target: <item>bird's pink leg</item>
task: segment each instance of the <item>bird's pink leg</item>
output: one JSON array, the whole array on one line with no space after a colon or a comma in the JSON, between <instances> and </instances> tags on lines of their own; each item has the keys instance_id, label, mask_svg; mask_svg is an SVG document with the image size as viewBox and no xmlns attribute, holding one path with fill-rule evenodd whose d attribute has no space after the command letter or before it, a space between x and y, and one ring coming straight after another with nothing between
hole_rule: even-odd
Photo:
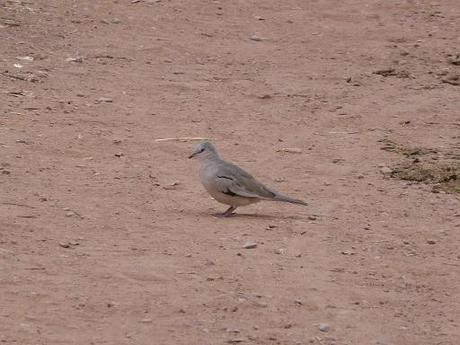
<instances>
[{"instance_id":1,"label":"bird's pink leg","mask_svg":"<svg viewBox=\"0 0 460 345\"><path fill-rule=\"evenodd\" d=\"M225 212L221 214L221 217L229 217L234 215L233 211L236 210L236 207L232 206L228 208Z\"/></svg>"}]
</instances>

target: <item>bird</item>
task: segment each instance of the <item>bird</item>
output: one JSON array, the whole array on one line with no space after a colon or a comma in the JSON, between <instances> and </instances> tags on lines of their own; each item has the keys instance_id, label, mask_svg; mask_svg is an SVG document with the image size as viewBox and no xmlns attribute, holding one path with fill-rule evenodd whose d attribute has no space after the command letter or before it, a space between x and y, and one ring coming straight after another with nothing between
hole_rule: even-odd
<instances>
[{"instance_id":1,"label":"bird","mask_svg":"<svg viewBox=\"0 0 460 345\"><path fill-rule=\"evenodd\" d=\"M245 206L265 200L268 201L278 201L307 206L308 204L302 200L291 198L265 186L265 185L258 181L250 174L241 168L234 164L221 159L215 147L208 140L200 143L189 157L190 159L195 157L199 159L200 165L199 175L201 183L209 194L217 201L224 204L229 205L229 208L218 216L225 217L229 217L235 214L234 212L238 207Z\"/></svg>"}]
</instances>

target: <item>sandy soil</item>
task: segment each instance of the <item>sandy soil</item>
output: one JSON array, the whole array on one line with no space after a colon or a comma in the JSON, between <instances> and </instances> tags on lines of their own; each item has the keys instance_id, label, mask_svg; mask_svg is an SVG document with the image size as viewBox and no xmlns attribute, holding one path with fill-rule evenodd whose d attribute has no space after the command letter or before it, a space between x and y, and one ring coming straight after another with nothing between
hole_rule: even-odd
<instances>
[{"instance_id":1,"label":"sandy soil","mask_svg":"<svg viewBox=\"0 0 460 345\"><path fill-rule=\"evenodd\" d=\"M460 193L432 192L432 185L389 178L392 167L409 158L382 148L386 139L404 146L438 149L457 159L460 148L460 87L458 83L460 43L460 3L456 0L431 1L323 0L254 1L120 0L4 0L0 2L0 338L2 344L178 344L459 345L460 330ZM225 209L206 194L197 179L197 163L186 159L195 142L154 142L157 138L195 136L211 138L225 158L237 162L269 186L309 202L308 208L265 202L239 210L239 216L219 220L212 215ZM246 240L258 243L256 249L242 249ZM299 153L282 151L294 147Z\"/></svg>"}]
</instances>

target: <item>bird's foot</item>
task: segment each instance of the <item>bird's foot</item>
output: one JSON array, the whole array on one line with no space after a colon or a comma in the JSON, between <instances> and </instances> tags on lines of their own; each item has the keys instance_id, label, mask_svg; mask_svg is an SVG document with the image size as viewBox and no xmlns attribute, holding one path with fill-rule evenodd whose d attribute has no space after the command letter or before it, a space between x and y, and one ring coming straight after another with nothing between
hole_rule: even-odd
<instances>
[{"instance_id":1,"label":"bird's foot","mask_svg":"<svg viewBox=\"0 0 460 345\"><path fill-rule=\"evenodd\" d=\"M236 208L237 207L233 207L233 206L229 208L224 212L223 213L216 215L221 218L226 218L234 216L236 214L233 212Z\"/></svg>"}]
</instances>

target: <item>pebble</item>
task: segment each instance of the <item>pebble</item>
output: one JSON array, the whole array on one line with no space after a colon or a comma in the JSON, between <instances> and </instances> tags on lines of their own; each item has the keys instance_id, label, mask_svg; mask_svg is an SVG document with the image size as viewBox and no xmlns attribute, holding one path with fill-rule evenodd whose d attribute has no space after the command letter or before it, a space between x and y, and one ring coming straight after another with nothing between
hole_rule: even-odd
<instances>
[{"instance_id":1,"label":"pebble","mask_svg":"<svg viewBox=\"0 0 460 345\"><path fill-rule=\"evenodd\" d=\"M285 255L287 251L285 248L279 248L281 249L276 249L275 248L274 253L280 255Z\"/></svg>"},{"instance_id":2,"label":"pebble","mask_svg":"<svg viewBox=\"0 0 460 345\"><path fill-rule=\"evenodd\" d=\"M458 54L454 56L450 56L448 59L448 62L451 64L456 65L460 65L460 54Z\"/></svg>"},{"instance_id":3,"label":"pebble","mask_svg":"<svg viewBox=\"0 0 460 345\"><path fill-rule=\"evenodd\" d=\"M272 97L272 96L268 94L264 94L260 96L257 96L261 99L271 99Z\"/></svg>"},{"instance_id":4,"label":"pebble","mask_svg":"<svg viewBox=\"0 0 460 345\"><path fill-rule=\"evenodd\" d=\"M163 189L168 190L175 190L176 188L180 183L176 181L171 183L170 183L163 186Z\"/></svg>"},{"instance_id":5,"label":"pebble","mask_svg":"<svg viewBox=\"0 0 460 345\"><path fill-rule=\"evenodd\" d=\"M299 154L303 152L300 148L283 148L276 151L279 152L284 152L291 153L295 153Z\"/></svg>"},{"instance_id":6,"label":"pebble","mask_svg":"<svg viewBox=\"0 0 460 345\"><path fill-rule=\"evenodd\" d=\"M384 166L380 168L380 172L385 175L387 174L391 174L393 171L392 169L386 166Z\"/></svg>"},{"instance_id":7,"label":"pebble","mask_svg":"<svg viewBox=\"0 0 460 345\"><path fill-rule=\"evenodd\" d=\"M250 37L250 41L251 40L259 42L265 40L265 38L260 37L256 35L254 35Z\"/></svg>"},{"instance_id":8,"label":"pebble","mask_svg":"<svg viewBox=\"0 0 460 345\"><path fill-rule=\"evenodd\" d=\"M68 57L70 58L66 58L65 61L68 62L82 63L83 62L83 58L81 57Z\"/></svg>"},{"instance_id":9,"label":"pebble","mask_svg":"<svg viewBox=\"0 0 460 345\"><path fill-rule=\"evenodd\" d=\"M314 215L309 215L308 218L310 220L315 220L318 218Z\"/></svg>"},{"instance_id":10,"label":"pebble","mask_svg":"<svg viewBox=\"0 0 460 345\"><path fill-rule=\"evenodd\" d=\"M112 98L104 97L100 97L95 101L98 103L112 103L113 101L113 99Z\"/></svg>"},{"instance_id":11,"label":"pebble","mask_svg":"<svg viewBox=\"0 0 460 345\"><path fill-rule=\"evenodd\" d=\"M330 330L330 326L328 324L322 323L319 326L319 330L322 332L328 332Z\"/></svg>"},{"instance_id":12,"label":"pebble","mask_svg":"<svg viewBox=\"0 0 460 345\"><path fill-rule=\"evenodd\" d=\"M258 244L255 242L248 241L243 244L243 248L246 249L252 249L257 248Z\"/></svg>"},{"instance_id":13,"label":"pebble","mask_svg":"<svg viewBox=\"0 0 460 345\"><path fill-rule=\"evenodd\" d=\"M16 58L23 61L30 61L28 62L34 61L34 58L30 56L20 56L16 57Z\"/></svg>"},{"instance_id":14,"label":"pebble","mask_svg":"<svg viewBox=\"0 0 460 345\"><path fill-rule=\"evenodd\" d=\"M427 243L431 245L437 244L436 243L436 241L432 239L428 239L430 240L427 240Z\"/></svg>"},{"instance_id":15,"label":"pebble","mask_svg":"<svg viewBox=\"0 0 460 345\"><path fill-rule=\"evenodd\" d=\"M460 76L459 74L449 73L446 78L442 79L442 82L457 86L460 85Z\"/></svg>"}]
</instances>

